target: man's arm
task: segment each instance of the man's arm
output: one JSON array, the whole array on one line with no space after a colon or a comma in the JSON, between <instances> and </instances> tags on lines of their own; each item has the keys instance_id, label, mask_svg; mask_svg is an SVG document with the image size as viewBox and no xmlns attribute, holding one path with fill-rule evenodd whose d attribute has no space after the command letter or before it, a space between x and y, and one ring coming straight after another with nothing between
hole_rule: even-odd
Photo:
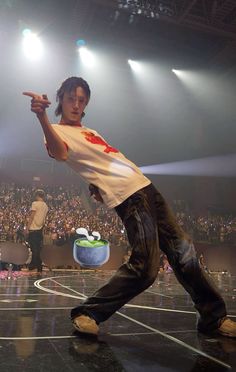
<instances>
[{"instance_id":1,"label":"man's arm","mask_svg":"<svg viewBox=\"0 0 236 372\"><path fill-rule=\"evenodd\" d=\"M44 133L46 139L48 151L56 160L66 160L67 158L68 150L65 144L53 128L48 119L46 112L46 108L49 107L50 103L48 100L46 95L40 96L34 93L30 92L24 92L23 94L32 98L31 103L31 111L35 113L40 123Z\"/></svg>"},{"instance_id":2,"label":"man's arm","mask_svg":"<svg viewBox=\"0 0 236 372\"><path fill-rule=\"evenodd\" d=\"M89 184L90 197L94 197L94 199L102 203L103 203L103 199L99 191L98 187L92 184Z\"/></svg>"}]
</instances>

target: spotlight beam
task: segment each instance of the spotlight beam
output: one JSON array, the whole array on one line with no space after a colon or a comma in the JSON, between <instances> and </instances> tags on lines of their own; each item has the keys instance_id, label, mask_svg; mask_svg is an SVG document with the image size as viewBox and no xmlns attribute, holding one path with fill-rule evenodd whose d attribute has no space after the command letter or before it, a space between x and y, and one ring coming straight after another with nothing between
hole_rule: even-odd
<instances>
[{"instance_id":1,"label":"spotlight beam","mask_svg":"<svg viewBox=\"0 0 236 372\"><path fill-rule=\"evenodd\" d=\"M88 67L93 67L95 63L95 59L93 53L84 46L80 47L79 46L79 51L80 57L84 65L86 65Z\"/></svg>"},{"instance_id":2,"label":"spotlight beam","mask_svg":"<svg viewBox=\"0 0 236 372\"><path fill-rule=\"evenodd\" d=\"M139 62L129 59L128 62L128 63L133 71L137 72L141 71L141 66Z\"/></svg>"},{"instance_id":3,"label":"spotlight beam","mask_svg":"<svg viewBox=\"0 0 236 372\"><path fill-rule=\"evenodd\" d=\"M228 155L207 157L207 158L194 159L190 160L174 162L169 163L152 165L140 167L141 171L145 174L173 175L184 176L200 176L223 177L236 177L236 154L230 154Z\"/></svg>"}]
</instances>

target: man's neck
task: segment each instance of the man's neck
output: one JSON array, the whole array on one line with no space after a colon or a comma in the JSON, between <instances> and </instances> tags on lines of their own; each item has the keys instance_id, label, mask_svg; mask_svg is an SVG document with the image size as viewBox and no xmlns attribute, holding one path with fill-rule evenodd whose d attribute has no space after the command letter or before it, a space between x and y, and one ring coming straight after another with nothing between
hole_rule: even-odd
<instances>
[{"instance_id":1,"label":"man's neck","mask_svg":"<svg viewBox=\"0 0 236 372\"><path fill-rule=\"evenodd\" d=\"M43 201L45 200L39 197L36 197L36 201Z\"/></svg>"},{"instance_id":2,"label":"man's neck","mask_svg":"<svg viewBox=\"0 0 236 372\"><path fill-rule=\"evenodd\" d=\"M66 122L63 118L62 116L59 122L60 125L66 125L78 127L82 127L82 125L80 121L78 122Z\"/></svg>"}]
</instances>

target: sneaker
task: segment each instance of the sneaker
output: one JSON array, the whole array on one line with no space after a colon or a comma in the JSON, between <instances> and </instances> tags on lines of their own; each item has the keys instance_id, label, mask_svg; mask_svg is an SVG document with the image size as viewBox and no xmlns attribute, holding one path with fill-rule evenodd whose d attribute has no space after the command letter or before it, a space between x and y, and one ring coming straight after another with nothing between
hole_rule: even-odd
<instances>
[{"instance_id":1,"label":"sneaker","mask_svg":"<svg viewBox=\"0 0 236 372\"><path fill-rule=\"evenodd\" d=\"M217 328L217 333L219 333L221 335L229 337L236 337L236 322L235 322L228 318L225 318L218 329Z\"/></svg>"},{"instance_id":2,"label":"sneaker","mask_svg":"<svg viewBox=\"0 0 236 372\"><path fill-rule=\"evenodd\" d=\"M74 318L72 321L74 327L78 332L83 333L94 335L97 335L99 330L99 328L97 324L94 319L93 319L88 316L84 315L80 315L80 316Z\"/></svg>"}]
</instances>

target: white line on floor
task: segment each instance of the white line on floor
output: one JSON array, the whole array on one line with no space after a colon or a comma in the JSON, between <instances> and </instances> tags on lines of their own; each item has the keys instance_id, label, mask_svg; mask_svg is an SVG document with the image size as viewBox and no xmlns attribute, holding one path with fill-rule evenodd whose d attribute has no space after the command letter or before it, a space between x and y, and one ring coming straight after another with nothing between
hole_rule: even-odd
<instances>
[{"instance_id":1,"label":"white line on floor","mask_svg":"<svg viewBox=\"0 0 236 372\"><path fill-rule=\"evenodd\" d=\"M78 292L70 287L68 286L63 285L55 280L51 278L48 279L62 287L75 293L78 294ZM86 297L85 294L84 296Z\"/></svg>"},{"instance_id":2,"label":"white line on floor","mask_svg":"<svg viewBox=\"0 0 236 372\"><path fill-rule=\"evenodd\" d=\"M71 309L71 305L70 307L33 307L35 308L30 307L18 308L20 307L12 308L14 307L8 308L10 307L6 308L0 308L0 311L26 311L35 310L33 311L42 310L66 310Z\"/></svg>"},{"instance_id":3,"label":"white line on floor","mask_svg":"<svg viewBox=\"0 0 236 372\"><path fill-rule=\"evenodd\" d=\"M145 290L145 294L147 292L153 294L165 297L170 298L175 298L172 296L166 295L153 291L149 290Z\"/></svg>"},{"instance_id":4,"label":"white line on floor","mask_svg":"<svg viewBox=\"0 0 236 372\"><path fill-rule=\"evenodd\" d=\"M172 336L169 335L154 328L149 326L130 317L126 315L119 312L116 312L116 314L118 314L123 317L141 326L154 332L155 333L160 335L180 345L181 346L190 350L193 352L203 356L211 360L216 363L221 365L229 369L231 369L231 366L207 354L198 349L195 348Z\"/></svg>"},{"instance_id":5,"label":"white line on floor","mask_svg":"<svg viewBox=\"0 0 236 372\"><path fill-rule=\"evenodd\" d=\"M137 332L135 333L119 333L115 334L113 333L109 333L109 335L114 337L115 336L132 336L147 335L152 335L157 333L153 332Z\"/></svg>"},{"instance_id":6,"label":"white line on floor","mask_svg":"<svg viewBox=\"0 0 236 372\"><path fill-rule=\"evenodd\" d=\"M147 325L132 318L120 312L116 312L116 314L120 315L120 316L149 330L182 346L198 354L203 356L208 359L229 369L231 369L230 365L226 364L219 360L191 346L176 338ZM11 340L18 339L16 340L43 339L51 339L56 338L54 339L63 338L74 338L77 336L47 336L43 337L29 337L23 338L25 337L5 338L0 338L0 339L5 340ZM50 290L41 286L40 283L45 280L49 279L50 280L55 278L56 277L50 277L52 278L47 278L41 279L35 282L34 285L40 289L41 289L45 291L50 291L50 293L57 294L64 296L68 296L68 295L69 294L64 294L56 291ZM85 295L70 288L66 287L68 289L73 291L74 293L78 294L77 299L80 295L83 299L87 297ZM58 285L64 287L63 285L58 282L57 283ZM71 297L75 298L76 297L74 296L69 295ZM132 305L133 308L136 305ZM58 279L58 275L56 278Z\"/></svg>"},{"instance_id":7,"label":"white line on floor","mask_svg":"<svg viewBox=\"0 0 236 372\"><path fill-rule=\"evenodd\" d=\"M35 287L49 293L56 295L60 295L66 297L74 298L79 299L84 299L84 294L82 298L79 294L79 296L76 296L65 293L60 292L44 287L42 287L40 283L43 281L48 280L55 279L53 278L58 278L58 275L57 277L47 278L40 279L34 282ZM73 292L77 293L77 292L73 290ZM64 277L66 276L62 276L60 277Z\"/></svg>"},{"instance_id":8,"label":"white line on floor","mask_svg":"<svg viewBox=\"0 0 236 372\"><path fill-rule=\"evenodd\" d=\"M191 314L196 314L196 312L194 311L181 310L173 309L164 308L156 307L147 306L141 305L129 304L125 304L124 307L137 308L151 310L157 311L172 312L180 313ZM227 316L235 318L236 316L236 315L227 314Z\"/></svg>"},{"instance_id":9,"label":"white line on floor","mask_svg":"<svg viewBox=\"0 0 236 372\"><path fill-rule=\"evenodd\" d=\"M147 325L132 318L120 312L115 313L145 328L150 330L157 334L174 342L181 346L190 350L193 352L203 356L208 359L229 369L231 369L231 366L209 355L205 353L200 350L193 347L174 337L167 334ZM87 297L81 293L74 290L72 291L76 293L85 298Z\"/></svg>"},{"instance_id":10,"label":"white line on floor","mask_svg":"<svg viewBox=\"0 0 236 372\"><path fill-rule=\"evenodd\" d=\"M43 339L41 340L48 339L67 339L76 338L76 336L45 336L37 337L31 336L33 337L0 337L0 340L38 340Z\"/></svg>"},{"instance_id":11,"label":"white line on floor","mask_svg":"<svg viewBox=\"0 0 236 372\"><path fill-rule=\"evenodd\" d=\"M33 293L35 294L29 293L13 293L15 294L11 293L13 294L0 294L0 298L2 296L47 296L49 295L45 293L41 294Z\"/></svg>"},{"instance_id":12,"label":"white line on floor","mask_svg":"<svg viewBox=\"0 0 236 372\"><path fill-rule=\"evenodd\" d=\"M0 340L32 340L57 339L70 339L79 337L75 335L73 336L42 336L36 337L38 336L22 337L0 337ZM138 333L125 333L117 334L109 333L110 336L114 337L114 336L118 337L125 336L131 336L146 335L155 334L155 332L140 332Z\"/></svg>"},{"instance_id":13,"label":"white line on floor","mask_svg":"<svg viewBox=\"0 0 236 372\"><path fill-rule=\"evenodd\" d=\"M0 311L22 311L22 310L26 311L49 310L67 310L71 309L72 306L65 307L61 307L57 306L59 307L26 307L23 308L19 307L2 307L1 306ZM176 312L188 314L196 314L195 312L170 309L159 308L144 306L127 304L123 306L125 307L134 308L138 308L142 309L158 311L171 312ZM235 318L236 316L236 315L229 315L231 314L227 315L231 318ZM80 299L79 297L75 297L78 299L79 298ZM84 298L80 298L82 299L84 299Z\"/></svg>"},{"instance_id":14,"label":"white line on floor","mask_svg":"<svg viewBox=\"0 0 236 372\"><path fill-rule=\"evenodd\" d=\"M46 280L51 279L57 278L72 277L70 276L56 276L58 277L44 278L40 279L35 282L34 285L38 288L42 290L52 294L61 295L65 297L69 297L79 299L84 299L87 297L79 292L78 292L71 288L67 287L67 289L72 291L78 295L78 296L71 295L66 293L55 291L42 286L41 285L40 283ZM172 312L190 314L196 314L196 312L194 311L181 310L173 309L169 309L165 308L155 307L140 305L129 304L125 304L124 307L137 308L150 310L159 311ZM228 314L229 317L236 317L236 315L232 315ZM57 283L57 284L63 287L63 285L58 282Z\"/></svg>"},{"instance_id":15,"label":"white line on floor","mask_svg":"<svg viewBox=\"0 0 236 372\"><path fill-rule=\"evenodd\" d=\"M136 308L151 310L159 311L174 312L181 313L192 314L196 314L196 312L194 311L181 310L173 309L169 309L157 307L154 307L142 305L126 304L125 307Z\"/></svg>"}]
</instances>

